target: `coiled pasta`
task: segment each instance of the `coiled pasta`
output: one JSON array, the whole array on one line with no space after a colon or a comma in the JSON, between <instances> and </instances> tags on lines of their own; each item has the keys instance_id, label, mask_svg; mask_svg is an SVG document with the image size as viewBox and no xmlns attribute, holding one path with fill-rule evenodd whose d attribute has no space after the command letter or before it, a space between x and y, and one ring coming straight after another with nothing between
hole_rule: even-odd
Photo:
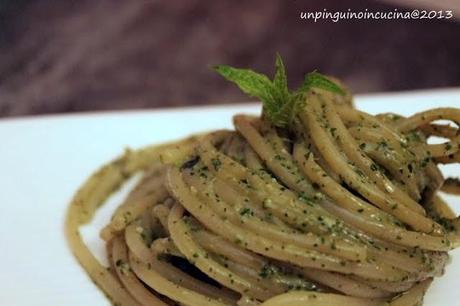
<instances>
[{"instance_id":1,"label":"coiled pasta","mask_svg":"<svg viewBox=\"0 0 460 306\"><path fill-rule=\"evenodd\" d=\"M451 108L432 109L406 118L394 114L370 115L350 107L350 99L321 90L311 90L291 129L276 128L267 118L239 115L234 117L235 131L223 130L196 136L174 143L132 151L103 167L89 179L77 193L67 214L66 233L74 254L95 282L116 305L265 305L421 305L424 294L433 278L442 274L448 259L447 252L459 245L458 219L439 195L439 190L459 194L458 182L453 179L445 180L436 164L459 162L459 128L433 123L441 119L460 123L460 110ZM77 228L90 221L99 206L127 179L140 171L144 176L116 211L101 235L106 242L110 268L102 266L83 243ZM445 144L428 144L427 139L430 135L448 138Z\"/></svg>"}]
</instances>

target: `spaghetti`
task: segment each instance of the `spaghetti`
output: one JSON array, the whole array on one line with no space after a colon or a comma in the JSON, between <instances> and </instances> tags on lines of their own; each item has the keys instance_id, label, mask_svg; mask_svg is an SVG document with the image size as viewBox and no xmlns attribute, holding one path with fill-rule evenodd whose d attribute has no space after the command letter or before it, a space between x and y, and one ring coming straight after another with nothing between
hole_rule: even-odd
<instances>
[{"instance_id":1,"label":"spaghetti","mask_svg":"<svg viewBox=\"0 0 460 306\"><path fill-rule=\"evenodd\" d=\"M116 305L257 305L270 306L293 305L421 305L425 293L433 278L441 275L448 260L447 252L459 245L458 219L439 195L444 180L436 164L458 162L460 129L433 123L440 119L460 122L460 109L434 109L406 118L392 114L372 116L351 107L350 98L319 88L309 88L305 101L289 128L279 128L265 116L257 117L238 115L234 117L235 131L222 130L189 138L178 142L131 151L100 169L79 190L69 208L66 224L66 234L74 254L93 280ZM100 264L81 240L78 228L90 220L100 205L131 176L139 172L143 173L140 181L116 211L101 235L106 242L110 267ZM429 136L442 136L450 140L443 144L428 144ZM450 179L443 191L458 193L457 181Z\"/></svg>"}]
</instances>

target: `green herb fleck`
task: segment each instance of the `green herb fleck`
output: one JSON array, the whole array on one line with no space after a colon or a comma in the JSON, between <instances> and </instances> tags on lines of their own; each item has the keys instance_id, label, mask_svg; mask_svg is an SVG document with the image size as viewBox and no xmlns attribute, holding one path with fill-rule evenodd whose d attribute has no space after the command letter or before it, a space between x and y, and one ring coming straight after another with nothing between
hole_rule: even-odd
<instances>
[{"instance_id":1,"label":"green herb fleck","mask_svg":"<svg viewBox=\"0 0 460 306\"><path fill-rule=\"evenodd\" d=\"M240 211L240 215L243 216L252 216L253 214L252 210L251 209L246 207L246 208L241 209Z\"/></svg>"},{"instance_id":2,"label":"green herb fleck","mask_svg":"<svg viewBox=\"0 0 460 306\"><path fill-rule=\"evenodd\" d=\"M259 271L259 276L263 278L268 278L268 277L273 275L277 273L277 268L269 264L265 264L262 268L260 272Z\"/></svg>"},{"instance_id":3,"label":"green herb fleck","mask_svg":"<svg viewBox=\"0 0 460 306\"><path fill-rule=\"evenodd\" d=\"M213 165L213 166L216 171L219 170L220 167L222 163L221 162L218 158L213 158L211 161Z\"/></svg>"}]
</instances>

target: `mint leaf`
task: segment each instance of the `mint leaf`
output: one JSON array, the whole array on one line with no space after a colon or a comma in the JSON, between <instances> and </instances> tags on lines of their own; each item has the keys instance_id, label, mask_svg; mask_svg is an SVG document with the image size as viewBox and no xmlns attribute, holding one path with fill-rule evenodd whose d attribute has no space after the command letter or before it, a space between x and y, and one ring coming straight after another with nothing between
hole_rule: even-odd
<instances>
[{"instance_id":1,"label":"mint leaf","mask_svg":"<svg viewBox=\"0 0 460 306\"><path fill-rule=\"evenodd\" d=\"M226 79L236 84L242 91L250 96L259 98L263 104L263 110L264 112L272 123L278 126L283 127L287 126L288 122L284 117L286 115L280 109L283 104L284 95L281 90L277 89L272 81L266 76L253 71L249 69L241 69L223 65L215 66L215 70ZM280 79L279 83L280 89L282 88L282 74L285 72L280 72Z\"/></svg>"},{"instance_id":2,"label":"mint leaf","mask_svg":"<svg viewBox=\"0 0 460 306\"><path fill-rule=\"evenodd\" d=\"M287 87L287 82L283 64L280 61L277 76L278 81L273 82L266 76L248 69L241 69L223 65L217 66L214 69L225 78L234 83L244 92L250 96L259 98L263 103L263 110L271 122L278 126L283 127L287 126L288 122L285 111L281 109L283 106L283 100L286 99L289 94Z\"/></svg>"},{"instance_id":3,"label":"mint leaf","mask_svg":"<svg viewBox=\"0 0 460 306\"><path fill-rule=\"evenodd\" d=\"M281 127L288 127L292 119L294 105L290 102L293 102L291 95L288 88L286 72L284 64L279 54L277 52L275 63L275 75L273 81L275 101L274 105L264 105L264 113L274 125Z\"/></svg>"},{"instance_id":4,"label":"mint leaf","mask_svg":"<svg viewBox=\"0 0 460 306\"><path fill-rule=\"evenodd\" d=\"M289 127L293 121L297 113L295 110L298 108L298 103L299 101L296 96L289 95L284 102L277 105L277 107L271 110L265 107L264 110L267 114L269 119L275 126L282 127Z\"/></svg>"},{"instance_id":5,"label":"mint leaf","mask_svg":"<svg viewBox=\"0 0 460 306\"><path fill-rule=\"evenodd\" d=\"M244 69L234 68L229 66L223 65L219 65L214 67L215 71L216 71L225 78L230 81L234 83L245 93L252 97L256 97L262 100L263 102L268 103L274 102L273 91L273 84L267 76L260 74L249 69Z\"/></svg>"},{"instance_id":6,"label":"mint leaf","mask_svg":"<svg viewBox=\"0 0 460 306\"><path fill-rule=\"evenodd\" d=\"M307 91L313 88L323 89L337 94L344 95L346 94L344 90L339 86L330 80L325 76L315 71L312 72L307 74L301 87L301 91Z\"/></svg>"},{"instance_id":7,"label":"mint leaf","mask_svg":"<svg viewBox=\"0 0 460 306\"><path fill-rule=\"evenodd\" d=\"M279 54L277 52L276 56L275 67L275 74L273 82L274 87L275 87L278 98L285 101L285 100L289 99L290 94L289 93L289 89L288 89L286 72L284 64Z\"/></svg>"}]
</instances>

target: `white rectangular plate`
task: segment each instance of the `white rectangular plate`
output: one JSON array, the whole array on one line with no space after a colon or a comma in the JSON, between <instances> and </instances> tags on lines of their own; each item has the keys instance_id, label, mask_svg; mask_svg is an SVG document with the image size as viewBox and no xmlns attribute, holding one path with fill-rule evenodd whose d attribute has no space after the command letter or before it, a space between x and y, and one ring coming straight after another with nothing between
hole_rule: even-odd
<instances>
[{"instance_id":1,"label":"white rectangular plate","mask_svg":"<svg viewBox=\"0 0 460 306\"><path fill-rule=\"evenodd\" d=\"M80 184L95 170L121 153L125 147L136 148L154 143L169 141L202 131L223 128L231 128L231 116L237 112L259 114L259 106L255 104L220 106L164 110L101 113L0 120L0 247L0 305L20 306L25 305L64 305L69 306L92 305L109 305L108 301L89 279L69 251L63 232L63 223L67 205ZM391 111L406 115L432 107L447 106L460 107L460 89L361 96L356 97L356 107L371 113ZM460 299L460 251L452 251L453 259L442 278L435 280L426 297L426 305L451 305ZM103 245L97 236L98 229L109 220L111 207L99 213L92 224L84 229L85 239L99 257L103 252ZM445 169L450 175L459 175L460 166L452 166ZM460 199L449 198L452 205L460 213ZM116 201L112 199L112 208Z\"/></svg>"}]
</instances>

